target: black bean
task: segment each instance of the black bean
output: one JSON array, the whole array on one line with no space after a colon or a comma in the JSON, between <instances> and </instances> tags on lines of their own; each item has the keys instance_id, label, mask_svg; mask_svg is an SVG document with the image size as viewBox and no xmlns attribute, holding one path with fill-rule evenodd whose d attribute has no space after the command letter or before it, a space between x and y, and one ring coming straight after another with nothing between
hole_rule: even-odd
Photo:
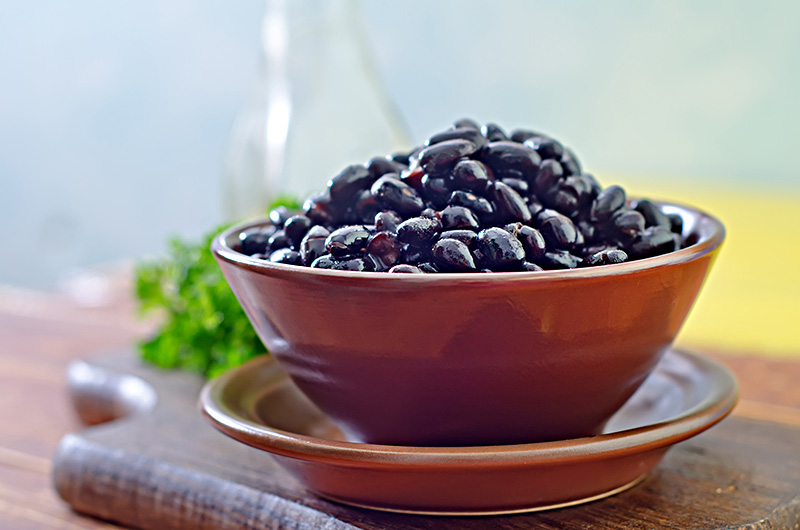
<instances>
[{"instance_id":1,"label":"black bean","mask_svg":"<svg viewBox=\"0 0 800 530\"><path fill-rule=\"evenodd\" d=\"M302 265L303 262L299 253L293 250L286 248L282 248L271 253L269 257L269 261L277 263L296 265Z\"/></svg>"},{"instance_id":2,"label":"black bean","mask_svg":"<svg viewBox=\"0 0 800 530\"><path fill-rule=\"evenodd\" d=\"M326 228L317 225L310 229L300 243L300 253L303 263L308 266L319 257L326 253L326 240L330 233Z\"/></svg>"},{"instance_id":3,"label":"black bean","mask_svg":"<svg viewBox=\"0 0 800 530\"><path fill-rule=\"evenodd\" d=\"M599 192L599 189L596 193L593 184L593 180L584 175L573 175L565 178L559 185L559 189L564 190L568 190L577 200L579 209L584 209L589 207Z\"/></svg>"},{"instance_id":4,"label":"black bean","mask_svg":"<svg viewBox=\"0 0 800 530\"><path fill-rule=\"evenodd\" d=\"M421 274L424 272L414 265L404 264L399 264L392 267L387 271L390 273L402 273Z\"/></svg>"},{"instance_id":5,"label":"black bean","mask_svg":"<svg viewBox=\"0 0 800 530\"><path fill-rule=\"evenodd\" d=\"M481 257L481 266L495 271L518 270L525 258L525 251L520 241L510 233L503 229L495 227L491 227L483 230L478 233L478 247Z\"/></svg>"},{"instance_id":6,"label":"black bean","mask_svg":"<svg viewBox=\"0 0 800 530\"><path fill-rule=\"evenodd\" d=\"M373 259L377 265L376 270L382 271L390 268L398 262L401 250L401 246L398 241L397 236L389 232L378 232L371 237L366 247L366 254Z\"/></svg>"},{"instance_id":7,"label":"black bean","mask_svg":"<svg viewBox=\"0 0 800 530\"><path fill-rule=\"evenodd\" d=\"M565 178L562 166L554 160L543 160L540 164L534 179L528 181L533 184L535 191L541 195L545 195L556 189L560 182Z\"/></svg>"},{"instance_id":8,"label":"black bean","mask_svg":"<svg viewBox=\"0 0 800 530\"><path fill-rule=\"evenodd\" d=\"M611 264L622 263L628 260L628 255L622 250L614 248L605 249L592 254L586 258L583 264L587 266L607 265Z\"/></svg>"},{"instance_id":9,"label":"black bean","mask_svg":"<svg viewBox=\"0 0 800 530\"><path fill-rule=\"evenodd\" d=\"M399 176L399 180L405 184L410 186L419 193L422 192L422 179L425 174L421 167L414 167L416 168L405 171Z\"/></svg>"},{"instance_id":10,"label":"black bean","mask_svg":"<svg viewBox=\"0 0 800 530\"><path fill-rule=\"evenodd\" d=\"M530 188L529 184L526 180L522 178L518 178L514 177L504 176L501 180L504 184L508 186L518 193L520 196L524 197L528 196L530 192Z\"/></svg>"},{"instance_id":11,"label":"black bean","mask_svg":"<svg viewBox=\"0 0 800 530\"><path fill-rule=\"evenodd\" d=\"M571 188L560 185L555 189L545 195L543 199L546 205L554 209L571 218L577 216L580 211L578 195Z\"/></svg>"},{"instance_id":12,"label":"black bean","mask_svg":"<svg viewBox=\"0 0 800 530\"><path fill-rule=\"evenodd\" d=\"M568 250L574 249L578 245L582 243L582 237L580 232L570 218L560 214L558 215L549 217L542 221L539 228L547 244L548 248L552 248Z\"/></svg>"},{"instance_id":13,"label":"black bean","mask_svg":"<svg viewBox=\"0 0 800 530\"><path fill-rule=\"evenodd\" d=\"M670 222L670 230L674 233L678 234L678 235L682 234L683 228L683 218L678 214L666 214Z\"/></svg>"},{"instance_id":14,"label":"black bean","mask_svg":"<svg viewBox=\"0 0 800 530\"><path fill-rule=\"evenodd\" d=\"M374 224L377 231L387 231L396 233L398 226L402 223L403 219L396 213L390 210L377 213L374 219Z\"/></svg>"},{"instance_id":15,"label":"black bean","mask_svg":"<svg viewBox=\"0 0 800 530\"><path fill-rule=\"evenodd\" d=\"M240 252L247 255L262 254L268 252L269 246L269 240L276 230L272 225L264 227L255 227L247 229L239 234L240 246Z\"/></svg>"},{"instance_id":16,"label":"black bean","mask_svg":"<svg viewBox=\"0 0 800 530\"><path fill-rule=\"evenodd\" d=\"M591 242L595 240L595 238L597 231L596 226L589 221L585 219L579 219L576 225L581 232L583 236L585 241Z\"/></svg>"},{"instance_id":17,"label":"black bean","mask_svg":"<svg viewBox=\"0 0 800 530\"><path fill-rule=\"evenodd\" d=\"M542 233L538 230L522 223L516 223L505 226L505 230L513 234L522 244L525 251L526 258L530 261L536 261L546 252L546 243Z\"/></svg>"},{"instance_id":18,"label":"black bean","mask_svg":"<svg viewBox=\"0 0 800 530\"><path fill-rule=\"evenodd\" d=\"M332 268L336 270L353 271L374 271L374 265L370 260L362 258L350 258L341 260L334 261L334 265Z\"/></svg>"},{"instance_id":19,"label":"black bean","mask_svg":"<svg viewBox=\"0 0 800 530\"><path fill-rule=\"evenodd\" d=\"M494 213L494 208L488 200L473 193L460 190L457 190L452 193L448 202L449 205L460 206L468 208L482 220L487 219Z\"/></svg>"},{"instance_id":20,"label":"black bean","mask_svg":"<svg viewBox=\"0 0 800 530\"><path fill-rule=\"evenodd\" d=\"M399 152L394 154L389 157L392 161L403 165L408 167L410 162L410 157L413 152Z\"/></svg>"},{"instance_id":21,"label":"black bean","mask_svg":"<svg viewBox=\"0 0 800 530\"><path fill-rule=\"evenodd\" d=\"M480 131L481 127L478 123L471 119L467 118L462 118L453 123L453 129L462 128L470 128L475 129Z\"/></svg>"},{"instance_id":22,"label":"black bean","mask_svg":"<svg viewBox=\"0 0 800 530\"><path fill-rule=\"evenodd\" d=\"M625 192L620 186L610 186L599 193L592 205L591 212L591 216L594 220L603 221L610 219L613 214L625 204L626 198Z\"/></svg>"},{"instance_id":23,"label":"black bean","mask_svg":"<svg viewBox=\"0 0 800 530\"><path fill-rule=\"evenodd\" d=\"M561 158L560 162L564 170L565 175L576 175L582 173L582 168L577 158L573 152L569 149L565 147L564 152Z\"/></svg>"},{"instance_id":24,"label":"black bean","mask_svg":"<svg viewBox=\"0 0 800 530\"><path fill-rule=\"evenodd\" d=\"M480 227L480 223L476 215L468 208L461 206L448 206L441 211L441 222L444 230L449 230L465 228L466 229L476 230Z\"/></svg>"},{"instance_id":25,"label":"black bean","mask_svg":"<svg viewBox=\"0 0 800 530\"><path fill-rule=\"evenodd\" d=\"M333 269L336 263L336 262L330 254L325 254L320 256L313 261L310 266L313 268Z\"/></svg>"},{"instance_id":26,"label":"black bean","mask_svg":"<svg viewBox=\"0 0 800 530\"><path fill-rule=\"evenodd\" d=\"M459 158L473 154L477 149L476 144L470 141L461 139L454 139L435 144L427 147L419 153L419 164L426 173L440 173L451 170Z\"/></svg>"},{"instance_id":27,"label":"black bean","mask_svg":"<svg viewBox=\"0 0 800 530\"><path fill-rule=\"evenodd\" d=\"M527 139L539 136L545 136L540 133L528 130L523 130L519 129L511 132L510 138L513 142L522 143Z\"/></svg>"},{"instance_id":28,"label":"black bean","mask_svg":"<svg viewBox=\"0 0 800 530\"><path fill-rule=\"evenodd\" d=\"M476 231L459 229L460 230L453 230L443 231L440 236L440 239L455 239L463 243L472 249L476 248L477 240L477 235Z\"/></svg>"},{"instance_id":29,"label":"black bean","mask_svg":"<svg viewBox=\"0 0 800 530\"><path fill-rule=\"evenodd\" d=\"M332 201L338 205L350 204L354 199L356 194L360 191L368 188L376 179L364 165L350 165L343 170L328 182L329 193Z\"/></svg>"},{"instance_id":30,"label":"black bean","mask_svg":"<svg viewBox=\"0 0 800 530\"><path fill-rule=\"evenodd\" d=\"M326 247L329 253L336 258L355 255L364 252L371 234L364 226L357 225L355 226L346 226L331 232L326 241Z\"/></svg>"},{"instance_id":31,"label":"black bean","mask_svg":"<svg viewBox=\"0 0 800 530\"><path fill-rule=\"evenodd\" d=\"M645 229L628 248L630 255L637 259L652 257L676 250L676 242L671 231L660 226L654 226Z\"/></svg>"},{"instance_id":32,"label":"black bean","mask_svg":"<svg viewBox=\"0 0 800 530\"><path fill-rule=\"evenodd\" d=\"M373 223L375 217L381 210L381 208L374 197L371 193L371 190L362 190L358 195L354 208L356 220L361 223Z\"/></svg>"},{"instance_id":33,"label":"black bean","mask_svg":"<svg viewBox=\"0 0 800 530\"><path fill-rule=\"evenodd\" d=\"M522 266L522 270L527 271L540 271L544 270L542 267L536 264L531 262L525 261Z\"/></svg>"},{"instance_id":34,"label":"black bean","mask_svg":"<svg viewBox=\"0 0 800 530\"><path fill-rule=\"evenodd\" d=\"M534 151L522 145L509 141L498 141L489 143L481 153L481 157L484 163L492 170L499 173L508 170L516 170L527 179L530 181L534 179L538 170L541 160L538 154Z\"/></svg>"},{"instance_id":35,"label":"black bean","mask_svg":"<svg viewBox=\"0 0 800 530\"><path fill-rule=\"evenodd\" d=\"M397 179L385 174L371 186L371 192L380 207L384 209L396 211L402 215L418 215L424 208L424 202L417 192L411 187Z\"/></svg>"},{"instance_id":36,"label":"black bean","mask_svg":"<svg viewBox=\"0 0 800 530\"><path fill-rule=\"evenodd\" d=\"M399 174L403 171L408 169L407 164L403 164L388 158L380 157L375 157L370 159L367 165L367 168L373 180L373 181L382 176L388 173L395 173Z\"/></svg>"},{"instance_id":37,"label":"black bean","mask_svg":"<svg viewBox=\"0 0 800 530\"><path fill-rule=\"evenodd\" d=\"M427 174L422 177L422 193L425 199L431 203L437 208L442 208L447 204L451 191L444 177L437 177Z\"/></svg>"},{"instance_id":38,"label":"black bean","mask_svg":"<svg viewBox=\"0 0 800 530\"><path fill-rule=\"evenodd\" d=\"M283 230L278 230L269 238L268 245L270 250L273 251L283 248L287 248L291 246L292 243Z\"/></svg>"},{"instance_id":39,"label":"black bean","mask_svg":"<svg viewBox=\"0 0 800 530\"><path fill-rule=\"evenodd\" d=\"M423 262L418 265L419 270L423 272L424 273L436 273L440 272L438 268L432 263L428 262Z\"/></svg>"},{"instance_id":40,"label":"black bean","mask_svg":"<svg viewBox=\"0 0 800 530\"><path fill-rule=\"evenodd\" d=\"M433 245L432 252L437 268L442 271L451 272L474 271L476 268L474 260L467 245L456 239L441 239Z\"/></svg>"},{"instance_id":41,"label":"black bean","mask_svg":"<svg viewBox=\"0 0 800 530\"><path fill-rule=\"evenodd\" d=\"M532 194L528 196L526 201L528 205L529 210L535 219L544 209L544 207L536 196Z\"/></svg>"},{"instance_id":42,"label":"black bean","mask_svg":"<svg viewBox=\"0 0 800 530\"><path fill-rule=\"evenodd\" d=\"M329 225L334 223L335 219L335 208L331 205L330 196L327 190L325 192L314 195L310 197L304 202L303 209L304 213L313 223L323 225Z\"/></svg>"},{"instance_id":43,"label":"black bean","mask_svg":"<svg viewBox=\"0 0 800 530\"><path fill-rule=\"evenodd\" d=\"M644 216L645 224L647 227L654 226L660 226L671 230L671 224L670 220L661 210L656 204L646 199L637 200L633 208Z\"/></svg>"},{"instance_id":44,"label":"black bean","mask_svg":"<svg viewBox=\"0 0 800 530\"><path fill-rule=\"evenodd\" d=\"M279 228L282 228L285 222L291 215L287 208L283 206L279 206L270 211L269 218L273 225Z\"/></svg>"},{"instance_id":45,"label":"black bean","mask_svg":"<svg viewBox=\"0 0 800 530\"><path fill-rule=\"evenodd\" d=\"M645 228L645 218L640 212L623 207L618 210L612 217L611 222L615 229L625 237L632 238L640 234Z\"/></svg>"},{"instance_id":46,"label":"black bean","mask_svg":"<svg viewBox=\"0 0 800 530\"><path fill-rule=\"evenodd\" d=\"M412 264L416 265L430 259L429 247L422 247L408 244L404 244L401 248L400 261L401 263Z\"/></svg>"},{"instance_id":47,"label":"black bean","mask_svg":"<svg viewBox=\"0 0 800 530\"><path fill-rule=\"evenodd\" d=\"M583 260L579 257L565 250L555 250L546 253L540 258L538 263L545 269L572 269L580 266Z\"/></svg>"},{"instance_id":48,"label":"black bean","mask_svg":"<svg viewBox=\"0 0 800 530\"><path fill-rule=\"evenodd\" d=\"M397 234L398 240L404 243L420 247L427 245L438 236L442 229L442 224L437 218L415 217L405 221L398 226Z\"/></svg>"},{"instance_id":49,"label":"black bean","mask_svg":"<svg viewBox=\"0 0 800 530\"><path fill-rule=\"evenodd\" d=\"M532 218L531 212L523 198L513 189L501 181L495 181L492 187L493 198L496 209L496 221L500 223L506 223L518 221L529 222Z\"/></svg>"},{"instance_id":50,"label":"black bean","mask_svg":"<svg viewBox=\"0 0 800 530\"><path fill-rule=\"evenodd\" d=\"M473 142L477 147L479 149L485 146L487 142L486 138L482 136L479 130L469 127L462 127L441 132L430 137L425 143L426 146L429 146L441 143L445 141L458 139L467 140Z\"/></svg>"},{"instance_id":51,"label":"black bean","mask_svg":"<svg viewBox=\"0 0 800 530\"><path fill-rule=\"evenodd\" d=\"M476 192L481 193L485 190L490 182L488 170L484 164L478 161L465 159L458 162L453 171L453 182L456 187Z\"/></svg>"},{"instance_id":52,"label":"black bean","mask_svg":"<svg viewBox=\"0 0 800 530\"><path fill-rule=\"evenodd\" d=\"M536 151L542 159L549 159L560 160L564 153L564 149L562 145L554 139L547 137L533 137L524 141L524 145Z\"/></svg>"},{"instance_id":53,"label":"black bean","mask_svg":"<svg viewBox=\"0 0 800 530\"><path fill-rule=\"evenodd\" d=\"M284 231L291 243L292 248L298 248L301 241L310 228L312 223L308 217L304 215L296 215L287 219L284 225Z\"/></svg>"},{"instance_id":54,"label":"black bean","mask_svg":"<svg viewBox=\"0 0 800 530\"><path fill-rule=\"evenodd\" d=\"M487 140L491 142L500 141L505 141L509 139L503 130L496 124L492 123L488 123L481 128L481 133Z\"/></svg>"}]
</instances>

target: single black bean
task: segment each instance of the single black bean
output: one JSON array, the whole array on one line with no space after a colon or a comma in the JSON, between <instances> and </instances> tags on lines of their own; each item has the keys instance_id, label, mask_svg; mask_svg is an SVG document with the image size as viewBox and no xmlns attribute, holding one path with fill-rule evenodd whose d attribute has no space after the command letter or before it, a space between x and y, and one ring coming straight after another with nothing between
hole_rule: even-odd
<instances>
[{"instance_id":1,"label":"single black bean","mask_svg":"<svg viewBox=\"0 0 800 530\"><path fill-rule=\"evenodd\" d=\"M325 254L320 256L313 261L310 266L313 268L334 269L336 262L330 254Z\"/></svg>"},{"instance_id":2,"label":"single black bean","mask_svg":"<svg viewBox=\"0 0 800 530\"><path fill-rule=\"evenodd\" d=\"M397 213L390 210L377 213L374 219L374 224L377 231L386 231L396 233L397 231L397 227L402 223L403 219Z\"/></svg>"},{"instance_id":3,"label":"single black bean","mask_svg":"<svg viewBox=\"0 0 800 530\"><path fill-rule=\"evenodd\" d=\"M371 190L363 190L358 194L354 208L356 221L365 224L374 222L374 218L381 210L381 208L374 197L371 193Z\"/></svg>"},{"instance_id":4,"label":"single black bean","mask_svg":"<svg viewBox=\"0 0 800 530\"><path fill-rule=\"evenodd\" d=\"M270 211L269 218L273 225L281 229L286 220L292 215L286 207L282 206L279 206Z\"/></svg>"},{"instance_id":5,"label":"single black bean","mask_svg":"<svg viewBox=\"0 0 800 530\"><path fill-rule=\"evenodd\" d=\"M373 259L377 265L376 270L382 271L390 268L398 262L401 250L401 246L398 241L397 236L389 232L378 232L370 238L366 248L367 255Z\"/></svg>"},{"instance_id":6,"label":"single black bean","mask_svg":"<svg viewBox=\"0 0 800 530\"><path fill-rule=\"evenodd\" d=\"M504 184L508 186L518 193L520 196L525 197L529 195L530 191L530 186L526 179L506 176L504 176L501 180Z\"/></svg>"},{"instance_id":7,"label":"single black bean","mask_svg":"<svg viewBox=\"0 0 800 530\"><path fill-rule=\"evenodd\" d=\"M269 239L268 246L271 251L275 251L282 248L287 248L291 246L292 242L285 233L284 230L277 230Z\"/></svg>"},{"instance_id":8,"label":"single black bean","mask_svg":"<svg viewBox=\"0 0 800 530\"><path fill-rule=\"evenodd\" d=\"M449 272L457 272L474 271L476 268L474 260L467 245L460 241L455 239L441 239L433 245L432 252L437 268L442 271Z\"/></svg>"},{"instance_id":9,"label":"single black bean","mask_svg":"<svg viewBox=\"0 0 800 530\"><path fill-rule=\"evenodd\" d=\"M446 206L441 212L441 221L444 230L465 229L477 230L481 225L476 215L468 208L461 206Z\"/></svg>"},{"instance_id":10,"label":"single black bean","mask_svg":"<svg viewBox=\"0 0 800 530\"><path fill-rule=\"evenodd\" d=\"M495 181L492 187L493 202L496 206L496 220L500 223L506 223L518 221L529 222L532 218L531 212L523 198L511 187L500 181Z\"/></svg>"},{"instance_id":11,"label":"single black bean","mask_svg":"<svg viewBox=\"0 0 800 530\"><path fill-rule=\"evenodd\" d=\"M300 253L302 261L305 265L309 266L319 257L326 253L326 240L330 233L328 230L321 226L317 225L312 227L306 234L300 244Z\"/></svg>"},{"instance_id":12,"label":"single black bean","mask_svg":"<svg viewBox=\"0 0 800 530\"><path fill-rule=\"evenodd\" d=\"M589 207L598 194L595 192L592 181L584 175L573 175L565 178L559 185L559 189L564 190L568 190L577 200L579 209L583 209Z\"/></svg>"},{"instance_id":13,"label":"single black bean","mask_svg":"<svg viewBox=\"0 0 800 530\"><path fill-rule=\"evenodd\" d=\"M580 219L576 224L583 236L585 241L591 242L595 241L595 237L597 232L597 228L593 223L588 220L584 219Z\"/></svg>"},{"instance_id":14,"label":"single black bean","mask_svg":"<svg viewBox=\"0 0 800 530\"><path fill-rule=\"evenodd\" d=\"M554 139L547 137L533 137L524 141L524 145L536 151L543 160L546 159L560 160L564 153L564 149L562 145Z\"/></svg>"},{"instance_id":15,"label":"single black bean","mask_svg":"<svg viewBox=\"0 0 800 530\"><path fill-rule=\"evenodd\" d=\"M472 154L476 152L477 148L476 144L468 140L458 139L444 141L427 147L419 153L419 164L426 173L440 173L448 171L452 169L458 159Z\"/></svg>"},{"instance_id":16,"label":"single black bean","mask_svg":"<svg viewBox=\"0 0 800 530\"><path fill-rule=\"evenodd\" d=\"M255 227L247 229L239 234L240 248L240 252L247 255L262 254L268 252L269 246L269 240L276 230L276 227L270 225L263 227Z\"/></svg>"},{"instance_id":17,"label":"single black bean","mask_svg":"<svg viewBox=\"0 0 800 530\"><path fill-rule=\"evenodd\" d=\"M561 157L560 162L564 170L565 175L577 175L582 173L582 168L577 157L575 155L569 148L565 148L564 153Z\"/></svg>"},{"instance_id":18,"label":"single black bean","mask_svg":"<svg viewBox=\"0 0 800 530\"><path fill-rule=\"evenodd\" d=\"M414 169L410 169L401 173L399 177L400 181L410 186L419 193L423 192L422 191L422 179L425 174L421 167L415 167Z\"/></svg>"},{"instance_id":19,"label":"single black bean","mask_svg":"<svg viewBox=\"0 0 800 530\"><path fill-rule=\"evenodd\" d=\"M592 200L597 197L602 190L602 188L599 183L594 176L588 173L581 173L580 176L583 181L587 183L590 189Z\"/></svg>"},{"instance_id":20,"label":"single black bean","mask_svg":"<svg viewBox=\"0 0 800 530\"><path fill-rule=\"evenodd\" d=\"M510 138L513 142L522 143L530 138L537 137L545 136L540 133L528 130L523 130L519 129L511 132Z\"/></svg>"},{"instance_id":21,"label":"single black bean","mask_svg":"<svg viewBox=\"0 0 800 530\"><path fill-rule=\"evenodd\" d=\"M362 190L367 189L376 179L364 165L349 165L327 183L332 202L338 205L344 205L352 203L357 193Z\"/></svg>"},{"instance_id":22,"label":"single black bean","mask_svg":"<svg viewBox=\"0 0 800 530\"><path fill-rule=\"evenodd\" d=\"M541 232L533 227L519 223L514 224L506 225L505 230L513 234L522 244L525 251L526 259L530 261L536 261L546 252L546 242Z\"/></svg>"},{"instance_id":23,"label":"single black bean","mask_svg":"<svg viewBox=\"0 0 800 530\"><path fill-rule=\"evenodd\" d=\"M403 171L408 169L407 164L403 164L388 158L382 157L373 157L367 164L367 168L373 180L373 181L387 173L395 173L399 174Z\"/></svg>"},{"instance_id":24,"label":"single black bean","mask_svg":"<svg viewBox=\"0 0 800 530\"><path fill-rule=\"evenodd\" d=\"M450 188L445 178L433 176L429 174L425 174L422 179L422 194L425 200L433 204L437 208L443 208L447 203L452 190Z\"/></svg>"},{"instance_id":25,"label":"single black bean","mask_svg":"<svg viewBox=\"0 0 800 530\"><path fill-rule=\"evenodd\" d=\"M455 239L463 243L472 249L476 248L477 242L477 234L475 231L462 229L452 230L443 231L440 236L440 239Z\"/></svg>"},{"instance_id":26,"label":"single black bean","mask_svg":"<svg viewBox=\"0 0 800 530\"><path fill-rule=\"evenodd\" d=\"M549 207L558 211L564 215L571 218L576 217L580 211L580 205L578 197L574 190L560 185L554 190L552 190L543 197L545 204Z\"/></svg>"},{"instance_id":27,"label":"single black bean","mask_svg":"<svg viewBox=\"0 0 800 530\"><path fill-rule=\"evenodd\" d=\"M628 254L637 259L652 257L676 250L676 242L673 233L669 230L660 226L654 226L645 229L632 243L628 248Z\"/></svg>"},{"instance_id":28,"label":"single black bean","mask_svg":"<svg viewBox=\"0 0 800 530\"><path fill-rule=\"evenodd\" d=\"M473 193L460 190L456 190L451 195L448 204L455 206L462 206L468 208L482 220L487 219L495 212L494 208L490 202L484 198L480 197Z\"/></svg>"},{"instance_id":29,"label":"single black bean","mask_svg":"<svg viewBox=\"0 0 800 530\"><path fill-rule=\"evenodd\" d=\"M490 182L489 171L482 162L468 159L463 159L458 162L453 171L453 182L456 187L475 192L482 193L487 187Z\"/></svg>"},{"instance_id":30,"label":"single black bean","mask_svg":"<svg viewBox=\"0 0 800 530\"><path fill-rule=\"evenodd\" d=\"M541 161L534 179L529 181L533 186L535 191L541 195L545 195L555 189L565 177L563 168L559 162L550 159Z\"/></svg>"},{"instance_id":31,"label":"single black bean","mask_svg":"<svg viewBox=\"0 0 800 530\"><path fill-rule=\"evenodd\" d=\"M640 212L623 207L616 211L612 217L611 222L615 229L625 237L630 238L635 237L644 231L645 227L645 218Z\"/></svg>"},{"instance_id":32,"label":"single black bean","mask_svg":"<svg viewBox=\"0 0 800 530\"><path fill-rule=\"evenodd\" d=\"M603 221L610 219L615 212L625 204L626 199L625 190L618 186L610 186L599 193L597 197L594 201L591 208L591 216L594 220Z\"/></svg>"},{"instance_id":33,"label":"single black bean","mask_svg":"<svg viewBox=\"0 0 800 530\"><path fill-rule=\"evenodd\" d=\"M313 195L304 201L303 209L304 213L313 223L323 225L332 225L335 221L335 209L331 203L330 196L327 189L322 193Z\"/></svg>"},{"instance_id":34,"label":"single black bean","mask_svg":"<svg viewBox=\"0 0 800 530\"><path fill-rule=\"evenodd\" d=\"M522 270L527 271L540 271L544 270L542 267L536 264L531 262L525 261L522 266Z\"/></svg>"},{"instance_id":35,"label":"single black bean","mask_svg":"<svg viewBox=\"0 0 800 530\"><path fill-rule=\"evenodd\" d=\"M614 248L606 249L592 254L584 260L583 265L590 266L605 265L622 263L628 260L628 255L622 250Z\"/></svg>"},{"instance_id":36,"label":"single black bean","mask_svg":"<svg viewBox=\"0 0 800 530\"><path fill-rule=\"evenodd\" d=\"M492 123L488 123L481 128L481 132L484 137L490 142L501 141L505 141L509 139L503 129L496 124Z\"/></svg>"},{"instance_id":37,"label":"single black bean","mask_svg":"<svg viewBox=\"0 0 800 530\"><path fill-rule=\"evenodd\" d=\"M357 225L355 226L346 226L331 232L326 241L326 247L329 253L336 258L355 255L365 252L365 250L371 234L364 226Z\"/></svg>"},{"instance_id":38,"label":"single black bean","mask_svg":"<svg viewBox=\"0 0 800 530\"><path fill-rule=\"evenodd\" d=\"M670 230L674 233L681 235L683 230L683 218L678 214L666 214L670 222Z\"/></svg>"},{"instance_id":39,"label":"single black bean","mask_svg":"<svg viewBox=\"0 0 800 530\"><path fill-rule=\"evenodd\" d=\"M392 161L403 165L408 167L410 163L410 157L412 153L411 151L409 152L399 152L394 154L389 157Z\"/></svg>"},{"instance_id":40,"label":"single black bean","mask_svg":"<svg viewBox=\"0 0 800 530\"><path fill-rule=\"evenodd\" d=\"M424 272L414 265L404 264L399 264L392 267L387 271L390 273L402 273L421 274Z\"/></svg>"},{"instance_id":41,"label":"single black bean","mask_svg":"<svg viewBox=\"0 0 800 530\"><path fill-rule=\"evenodd\" d=\"M467 118L462 118L453 123L453 129L462 128L469 128L479 130L482 128L478 123L471 119Z\"/></svg>"},{"instance_id":42,"label":"single black bean","mask_svg":"<svg viewBox=\"0 0 800 530\"><path fill-rule=\"evenodd\" d=\"M525 251L521 242L515 237L504 229L495 227L491 227L483 230L478 233L478 248L480 252L482 266L495 271L518 270L525 258Z\"/></svg>"},{"instance_id":43,"label":"single black bean","mask_svg":"<svg viewBox=\"0 0 800 530\"><path fill-rule=\"evenodd\" d=\"M637 200L633 208L644 216L645 224L647 227L654 226L661 226L667 229L671 229L671 224L670 220L661 210L656 204L646 199Z\"/></svg>"},{"instance_id":44,"label":"single black bean","mask_svg":"<svg viewBox=\"0 0 800 530\"><path fill-rule=\"evenodd\" d=\"M310 228L312 224L311 220L306 215L296 215L287 219L283 229L286 235L290 240L292 248L298 248L300 243Z\"/></svg>"},{"instance_id":45,"label":"single black bean","mask_svg":"<svg viewBox=\"0 0 800 530\"><path fill-rule=\"evenodd\" d=\"M498 141L494 142L490 142L484 149L481 154L482 161L491 169L498 174L508 170L516 170L527 179L531 181L534 179L538 170L541 160L540 156L534 151L522 145L509 141Z\"/></svg>"},{"instance_id":46,"label":"single black bean","mask_svg":"<svg viewBox=\"0 0 800 530\"><path fill-rule=\"evenodd\" d=\"M574 269L581 265L583 260L579 257L565 250L554 250L546 253L540 258L538 263L545 269Z\"/></svg>"},{"instance_id":47,"label":"single black bean","mask_svg":"<svg viewBox=\"0 0 800 530\"><path fill-rule=\"evenodd\" d=\"M479 130L469 127L462 127L441 132L433 135L425 142L425 146L429 146L441 143L445 141L458 139L467 140L473 142L477 147L479 149L485 146L487 142L486 138L482 136Z\"/></svg>"},{"instance_id":48,"label":"single black bean","mask_svg":"<svg viewBox=\"0 0 800 530\"><path fill-rule=\"evenodd\" d=\"M435 218L419 217L414 217L405 221L398 226L397 235L399 242L421 247L427 245L436 238L442 230L442 222Z\"/></svg>"},{"instance_id":49,"label":"single black bean","mask_svg":"<svg viewBox=\"0 0 800 530\"><path fill-rule=\"evenodd\" d=\"M417 192L411 187L397 179L389 175L385 175L372 184L371 192L380 207L384 209L396 211L402 215L418 215L424 208L424 202Z\"/></svg>"},{"instance_id":50,"label":"single black bean","mask_svg":"<svg viewBox=\"0 0 800 530\"><path fill-rule=\"evenodd\" d=\"M277 263L296 265L302 265L303 261L299 252L286 248L281 248L271 253L269 257L269 261Z\"/></svg>"},{"instance_id":51,"label":"single black bean","mask_svg":"<svg viewBox=\"0 0 800 530\"><path fill-rule=\"evenodd\" d=\"M539 228L547 244L548 248L571 250L582 243L582 235L571 219L563 215L559 215L549 217L542 221Z\"/></svg>"}]
</instances>

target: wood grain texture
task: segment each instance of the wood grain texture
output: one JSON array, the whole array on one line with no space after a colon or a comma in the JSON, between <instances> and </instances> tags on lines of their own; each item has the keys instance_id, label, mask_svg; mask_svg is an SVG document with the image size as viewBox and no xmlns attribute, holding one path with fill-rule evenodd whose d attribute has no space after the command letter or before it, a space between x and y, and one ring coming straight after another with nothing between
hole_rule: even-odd
<instances>
[{"instance_id":1,"label":"wood grain texture","mask_svg":"<svg viewBox=\"0 0 800 530\"><path fill-rule=\"evenodd\" d=\"M163 372L139 365L132 352L121 352L73 366L70 372L74 402L88 420L119 418L64 437L55 456L53 477L59 494L76 510L135 528L259 529L264 528L348 528L401 530L421 528L453 529L458 528L548 529L583 528L637 529L642 528L690 529L796 529L800 523L800 428L733 417L700 436L673 448L659 467L638 487L608 499L573 508L526 515L473 518L416 516L384 513L339 505L314 496L281 469L269 455L229 439L209 426L196 410L195 400L203 381L188 374Z\"/></svg>"}]
</instances>

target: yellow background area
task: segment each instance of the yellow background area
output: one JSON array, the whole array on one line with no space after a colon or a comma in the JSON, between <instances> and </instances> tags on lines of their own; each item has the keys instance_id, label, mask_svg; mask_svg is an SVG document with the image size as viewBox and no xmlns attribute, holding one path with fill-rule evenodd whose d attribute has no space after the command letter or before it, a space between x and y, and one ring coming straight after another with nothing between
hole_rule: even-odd
<instances>
[{"instance_id":1,"label":"yellow background area","mask_svg":"<svg viewBox=\"0 0 800 530\"><path fill-rule=\"evenodd\" d=\"M800 206L800 189L783 192L747 189L737 182L725 187L719 180L694 182L684 180L652 179L609 175L598 179L605 186L619 183L631 195L679 202L699 208L718 217L726 227L727 235L719 256L688 319L677 340L678 345L734 353L756 353L776 357L800 357Z\"/></svg>"}]
</instances>

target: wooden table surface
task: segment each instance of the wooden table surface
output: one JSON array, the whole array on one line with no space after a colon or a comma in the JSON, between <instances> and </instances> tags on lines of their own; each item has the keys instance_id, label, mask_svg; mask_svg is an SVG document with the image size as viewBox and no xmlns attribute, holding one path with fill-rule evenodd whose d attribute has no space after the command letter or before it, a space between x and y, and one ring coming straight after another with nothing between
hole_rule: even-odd
<instances>
[{"instance_id":1,"label":"wooden table surface","mask_svg":"<svg viewBox=\"0 0 800 530\"><path fill-rule=\"evenodd\" d=\"M122 345L144 336L153 329L153 323L137 323L126 283L120 282L109 286L102 296L82 304L66 295L36 293L0 287L0 441L0 529L75 529L118 528L112 525L78 515L59 499L51 484L51 457L62 434L82 428L66 396L65 369L69 361ZM800 426L800 360L771 360L757 356L733 356L713 351L712 356L722 360L737 373L741 387L741 400L734 413L741 416Z\"/></svg>"}]
</instances>

